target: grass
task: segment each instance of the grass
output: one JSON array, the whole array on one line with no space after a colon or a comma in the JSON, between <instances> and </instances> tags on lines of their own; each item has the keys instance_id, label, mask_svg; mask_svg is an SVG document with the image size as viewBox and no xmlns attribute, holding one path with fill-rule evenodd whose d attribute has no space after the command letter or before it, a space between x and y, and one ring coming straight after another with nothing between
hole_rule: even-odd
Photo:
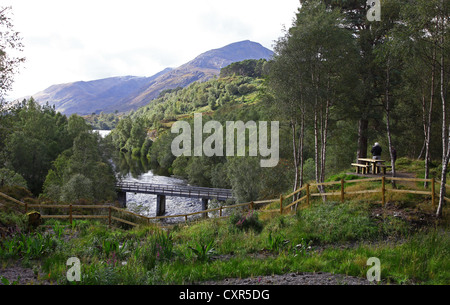
<instances>
[{"instance_id":1,"label":"grass","mask_svg":"<svg viewBox=\"0 0 450 305\"><path fill-rule=\"evenodd\" d=\"M182 284L235 277L241 278L291 272L315 272L319 271L364 277L368 269L366 262L369 257L377 257L381 259L382 278L386 283L450 284L450 268L449 263L450 237L445 227L414 229L407 222L389 217L378 221L370 216L371 205L355 201L342 204L334 202L316 205L295 215L277 216L265 220L255 219L261 224L253 228L239 229L240 218L204 221L188 227L175 227L169 232L155 228L140 228L127 231L119 229L112 230L101 224L81 222L62 230L62 223L52 222L57 234L50 235L50 241L45 241L41 232L16 237L10 240L26 244L27 239L37 240L36 249L29 258L19 245L13 254L0 253L4 261L27 260L39 265L41 279L63 284L69 284L66 279L67 259L74 256L81 260L82 285L147 284ZM2 249L7 249L8 242L2 241ZM245 212L242 217L249 215Z\"/></svg>"},{"instance_id":2,"label":"grass","mask_svg":"<svg viewBox=\"0 0 450 305\"><path fill-rule=\"evenodd\" d=\"M139 227L129 230L116 228L112 230L102 223L77 220L71 226L64 222L49 220L34 232L28 232L24 217L14 216L11 210L0 212L0 221L10 224L17 223L16 229L6 238L0 240L0 257L3 268L20 262L25 266L33 268L39 276L39 280L62 284L102 285L183 284L236 277L241 278L296 272L327 272L361 277L365 278L368 270L367 261L372 256L381 260L381 278L385 283L408 284L450 284L450 243L448 207L444 210L444 218L439 222L419 222L430 203L422 197L404 195L388 208L381 209L379 205L358 199L350 200L343 203L332 201L323 202L318 197L308 209L299 210L296 214L281 215L243 211L225 219L209 219L187 226L183 224L177 225L168 230L156 227ZM71 257L80 258L82 279L80 283L66 281L67 261ZM394 212L402 211L409 217L396 217ZM359 183L348 187L363 188L363 184Z\"/></svg>"}]
</instances>

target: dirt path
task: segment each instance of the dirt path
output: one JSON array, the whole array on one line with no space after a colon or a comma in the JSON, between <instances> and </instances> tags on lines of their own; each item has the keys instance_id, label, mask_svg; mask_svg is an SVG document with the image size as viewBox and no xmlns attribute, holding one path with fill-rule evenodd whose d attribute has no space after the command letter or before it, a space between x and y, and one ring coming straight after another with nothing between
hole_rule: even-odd
<instances>
[{"instance_id":1,"label":"dirt path","mask_svg":"<svg viewBox=\"0 0 450 305\"><path fill-rule=\"evenodd\" d=\"M375 282L371 283L365 278L354 277L350 276L326 273L320 272L315 273L290 273L282 275L260 276L243 279L227 279L220 281L208 281L200 283L202 285L373 285L378 284Z\"/></svg>"},{"instance_id":2,"label":"dirt path","mask_svg":"<svg viewBox=\"0 0 450 305\"><path fill-rule=\"evenodd\" d=\"M365 285L378 284L375 282L371 283L366 278L362 278L350 276L320 272L315 273L290 273L282 275L260 276L243 279L232 278L219 281L208 281L197 284L204 285ZM23 267L16 265L0 270L0 278L5 277L9 282L11 284L17 281L15 284L22 285L46 285L51 284L50 282L41 280L35 275L32 269Z\"/></svg>"},{"instance_id":3,"label":"dirt path","mask_svg":"<svg viewBox=\"0 0 450 305\"><path fill-rule=\"evenodd\" d=\"M22 267L18 262L16 265L10 266L0 270L0 279L5 278L7 279L9 285L47 285L51 283L49 282L38 278L38 277L33 270L34 269ZM2 285L1 280L0 285Z\"/></svg>"}]
</instances>

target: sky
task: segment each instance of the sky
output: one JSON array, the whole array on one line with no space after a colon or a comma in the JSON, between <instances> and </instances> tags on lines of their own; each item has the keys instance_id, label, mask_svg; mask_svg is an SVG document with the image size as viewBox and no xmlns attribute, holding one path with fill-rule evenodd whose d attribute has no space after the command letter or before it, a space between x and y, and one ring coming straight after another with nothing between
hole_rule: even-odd
<instances>
[{"instance_id":1,"label":"sky","mask_svg":"<svg viewBox=\"0 0 450 305\"><path fill-rule=\"evenodd\" d=\"M47 88L52 85L77 81L86 81L110 77L131 75L138 76L151 76L168 67L175 68L193 59L201 53L243 40L250 40L259 43L272 50L275 41L283 35L283 30L290 28L299 6L299 0L167 0L163 1L141 0L0 0L0 6L11 6L13 27L23 38L25 62L15 77L13 89L8 95L9 100L34 94Z\"/></svg>"}]
</instances>

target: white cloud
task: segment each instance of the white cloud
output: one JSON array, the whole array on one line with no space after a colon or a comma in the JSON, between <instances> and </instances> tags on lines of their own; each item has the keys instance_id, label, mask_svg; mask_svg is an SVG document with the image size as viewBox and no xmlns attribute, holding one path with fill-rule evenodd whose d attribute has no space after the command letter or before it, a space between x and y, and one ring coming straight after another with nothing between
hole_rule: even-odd
<instances>
[{"instance_id":1,"label":"white cloud","mask_svg":"<svg viewBox=\"0 0 450 305\"><path fill-rule=\"evenodd\" d=\"M145 0L39 0L2 0L2 6L12 5L15 29L21 33L25 47L24 55L28 60L15 79L14 90L9 97L19 97L37 92L53 84L123 75L150 76L169 66L176 67L192 59L197 55L210 49L221 47L234 42L247 39L258 42L266 47L271 48L275 39L282 35L283 25L290 26L299 5L299 0L229 0L225 1L209 0L167 0L163 1Z\"/></svg>"}]
</instances>

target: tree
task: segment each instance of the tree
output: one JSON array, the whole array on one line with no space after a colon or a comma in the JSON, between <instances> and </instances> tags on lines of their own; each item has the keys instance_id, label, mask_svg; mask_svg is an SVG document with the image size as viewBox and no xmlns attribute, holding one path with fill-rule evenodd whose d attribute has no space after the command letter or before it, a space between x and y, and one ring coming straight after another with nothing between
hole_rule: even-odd
<instances>
[{"instance_id":1,"label":"tree","mask_svg":"<svg viewBox=\"0 0 450 305\"><path fill-rule=\"evenodd\" d=\"M438 88L439 80L443 84L445 78L443 74L445 67L445 62L439 62L439 57L444 60L444 38L446 29L441 26L445 21L443 2L441 6L441 0L418 0L413 3L408 3L403 6L402 15L402 23L397 26L395 30L399 33L398 38L410 51L406 60L411 65L415 65L416 68L412 71L415 77L422 79L422 85L417 95L421 99L423 112L424 140L425 162L425 179L429 179L429 165L431 158L431 143L432 123L436 121L432 116L438 96ZM443 112L443 127L445 124L445 106ZM443 142L445 153L445 147L446 139ZM439 69L442 73L440 78Z\"/></svg>"},{"instance_id":2,"label":"tree","mask_svg":"<svg viewBox=\"0 0 450 305\"><path fill-rule=\"evenodd\" d=\"M100 200L112 200L115 196L115 176L111 164L108 163L109 155L100 148L105 146L100 138L96 133L81 132L73 142L73 147L60 154L56 160L52 162L52 168L49 170L44 183L43 192L44 197L57 201L64 201L69 202L81 199L102 201Z\"/></svg>"},{"instance_id":3,"label":"tree","mask_svg":"<svg viewBox=\"0 0 450 305\"><path fill-rule=\"evenodd\" d=\"M77 115L78 114L72 114L69 118L67 128L69 137L70 137L71 142L81 134L87 132L92 129L91 128L82 117Z\"/></svg>"},{"instance_id":4,"label":"tree","mask_svg":"<svg viewBox=\"0 0 450 305\"><path fill-rule=\"evenodd\" d=\"M438 208L436 214L438 217L442 217L442 213L446 191L447 171L450 158L450 123L447 127L447 103L446 105L447 93L446 88L448 76L448 67L449 61L448 55L450 52L449 38L450 34L450 27L449 23L450 19L450 6L448 2L443 0L439 1L435 0L435 15L436 25L438 32L438 44L440 52L440 60L439 64L440 68L440 94L442 106L442 170L441 177L440 198Z\"/></svg>"},{"instance_id":5,"label":"tree","mask_svg":"<svg viewBox=\"0 0 450 305\"><path fill-rule=\"evenodd\" d=\"M374 53L375 57L374 62L384 73L380 74L379 78L382 79L381 86L384 90L380 97L381 103L383 107L385 115L389 154L390 155L392 170L392 176L395 177L396 173L393 139L392 134L392 114L397 97L395 93L398 92L398 87L402 84L401 79L401 71L403 68L403 63L402 59L404 44L394 35L393 26L399 19L400 6L398 1L393 1L389 0L383 3L384 14L383 15L383 23L385 27L391 29L374 49ZM395 180L391 180L394 187L395 185Z\"/></svg>"},{"instance_id":6,"label":"tree","mask_svg":"<svg viewBox=\"0 0 450 305\"><path fill-rule=\"evenodd\" d=\"M381 22L370 22L367 18L367 14L369 7L369 1L363 0L322 0L330 8L339 9L345 17L345 21L343 24L347 29L351 31L359 50L358 54L358 58L354 65L354 69L359 81L352 86L356 94L353 95L353 106L347 109L348 117L358 121L358 139L357 158L367 157L370 121L378 122L379 118L379 106L378 99L383 93L379 82L380 78L384 73L374 62L376 58L374 51L377 45L382 44L386 34L393 25L390 19L384 17L389 10L385 8L385 4L388 0L384 1L382 5L382 15ZM302 0L301 3L305 3L310 2L307 0Z\"/></svg>"},{"instance_id":7,"label":"tree","mask_svg":"<svg viewBox=\"0 0 450 305\"><path fill-rule=\"evenodd\" d=\"M260 160L256 157L229 157L227 163L227 171L228 179L232 187L234 196L236 197L238 202L248 202L258 200L260 197L260 193L262 189L261 182L261 173Z\"/></svg>"},{"instance_id":8,"label":"tree","mask_svg":"<svg viewBox=\"0 0 450 305\"><path fill-rule=\"evenodd\" d=\"M338 10L328 10L324 4L319 1L306 1L300 10L294 25L278 42L275 49L276 55L270 66L269 83L275 95L274 102L282 115L288 118L292 129L292 144L295 172L294 190L303 183L302 175L303 169L303 146L304 142L306 118L309 113L313 120L309 123L314 132L315 170L317 182L323 182L325 177L326 157L332 107L339 108L339 102L345 99L345 92L341 89L348 87L350 83L351 73L357 52L351 33L343 27L344 19ZM300 134L297 142L296 139L298 126L300 126Z\"/></svg>"},{"instance_id":9,"label":"tree","mask_svg":"<svg viewBox=\"0 0 450 305\"><path fill-rule=\"evenodd\" d=\"M19 33L15 31L12 22L11 18L9 15L12 7L0 7L0 106L3 101L5 95L12 87L14 75L17 73L19 65L25 61L25 57L19 57L17 54L23 51L22 39Z\"/></svg>"},{"instance_id":10,"label":"tree","mask_svg":"<svg viewBox=\"0 0 450 305\"><path fill-rule=\"evenodd\" d=\"M4 186L18 186L22 187L27 188L27 183L23 177L19 174L13 171L6 168L0 168L0 188Z\"/></svg>"},{"instance_id":11,"label":"tree","mask_svg":"<svg viewBox=\"0 0 450 305\"><path fill-rule=\"evenodd\" d=\"M63 187L61 191L61 201L66 202L76 202L82 199L88 200L92 200L94 198L93 191L93 184L91 180L81 174L74 174L70 179Z\"/></svg>"},{"instance_id":12,"label":"tree","mask_svg":"<svg viewBox=\"0 0 450 305\"><path fill-rule=\"evenodd\" d=\"M5 148L5 163L16 172L23 176L26 180L31 191L36 195L40 193L46 176L48 171L51 167L51 162L56 159L59 154L68 148L64 131L65 127L60 118L51 107L38 105L32 98L13 109L10 114L11 126L11 131L7 136Z\"/></svg>"}]
</instances>

